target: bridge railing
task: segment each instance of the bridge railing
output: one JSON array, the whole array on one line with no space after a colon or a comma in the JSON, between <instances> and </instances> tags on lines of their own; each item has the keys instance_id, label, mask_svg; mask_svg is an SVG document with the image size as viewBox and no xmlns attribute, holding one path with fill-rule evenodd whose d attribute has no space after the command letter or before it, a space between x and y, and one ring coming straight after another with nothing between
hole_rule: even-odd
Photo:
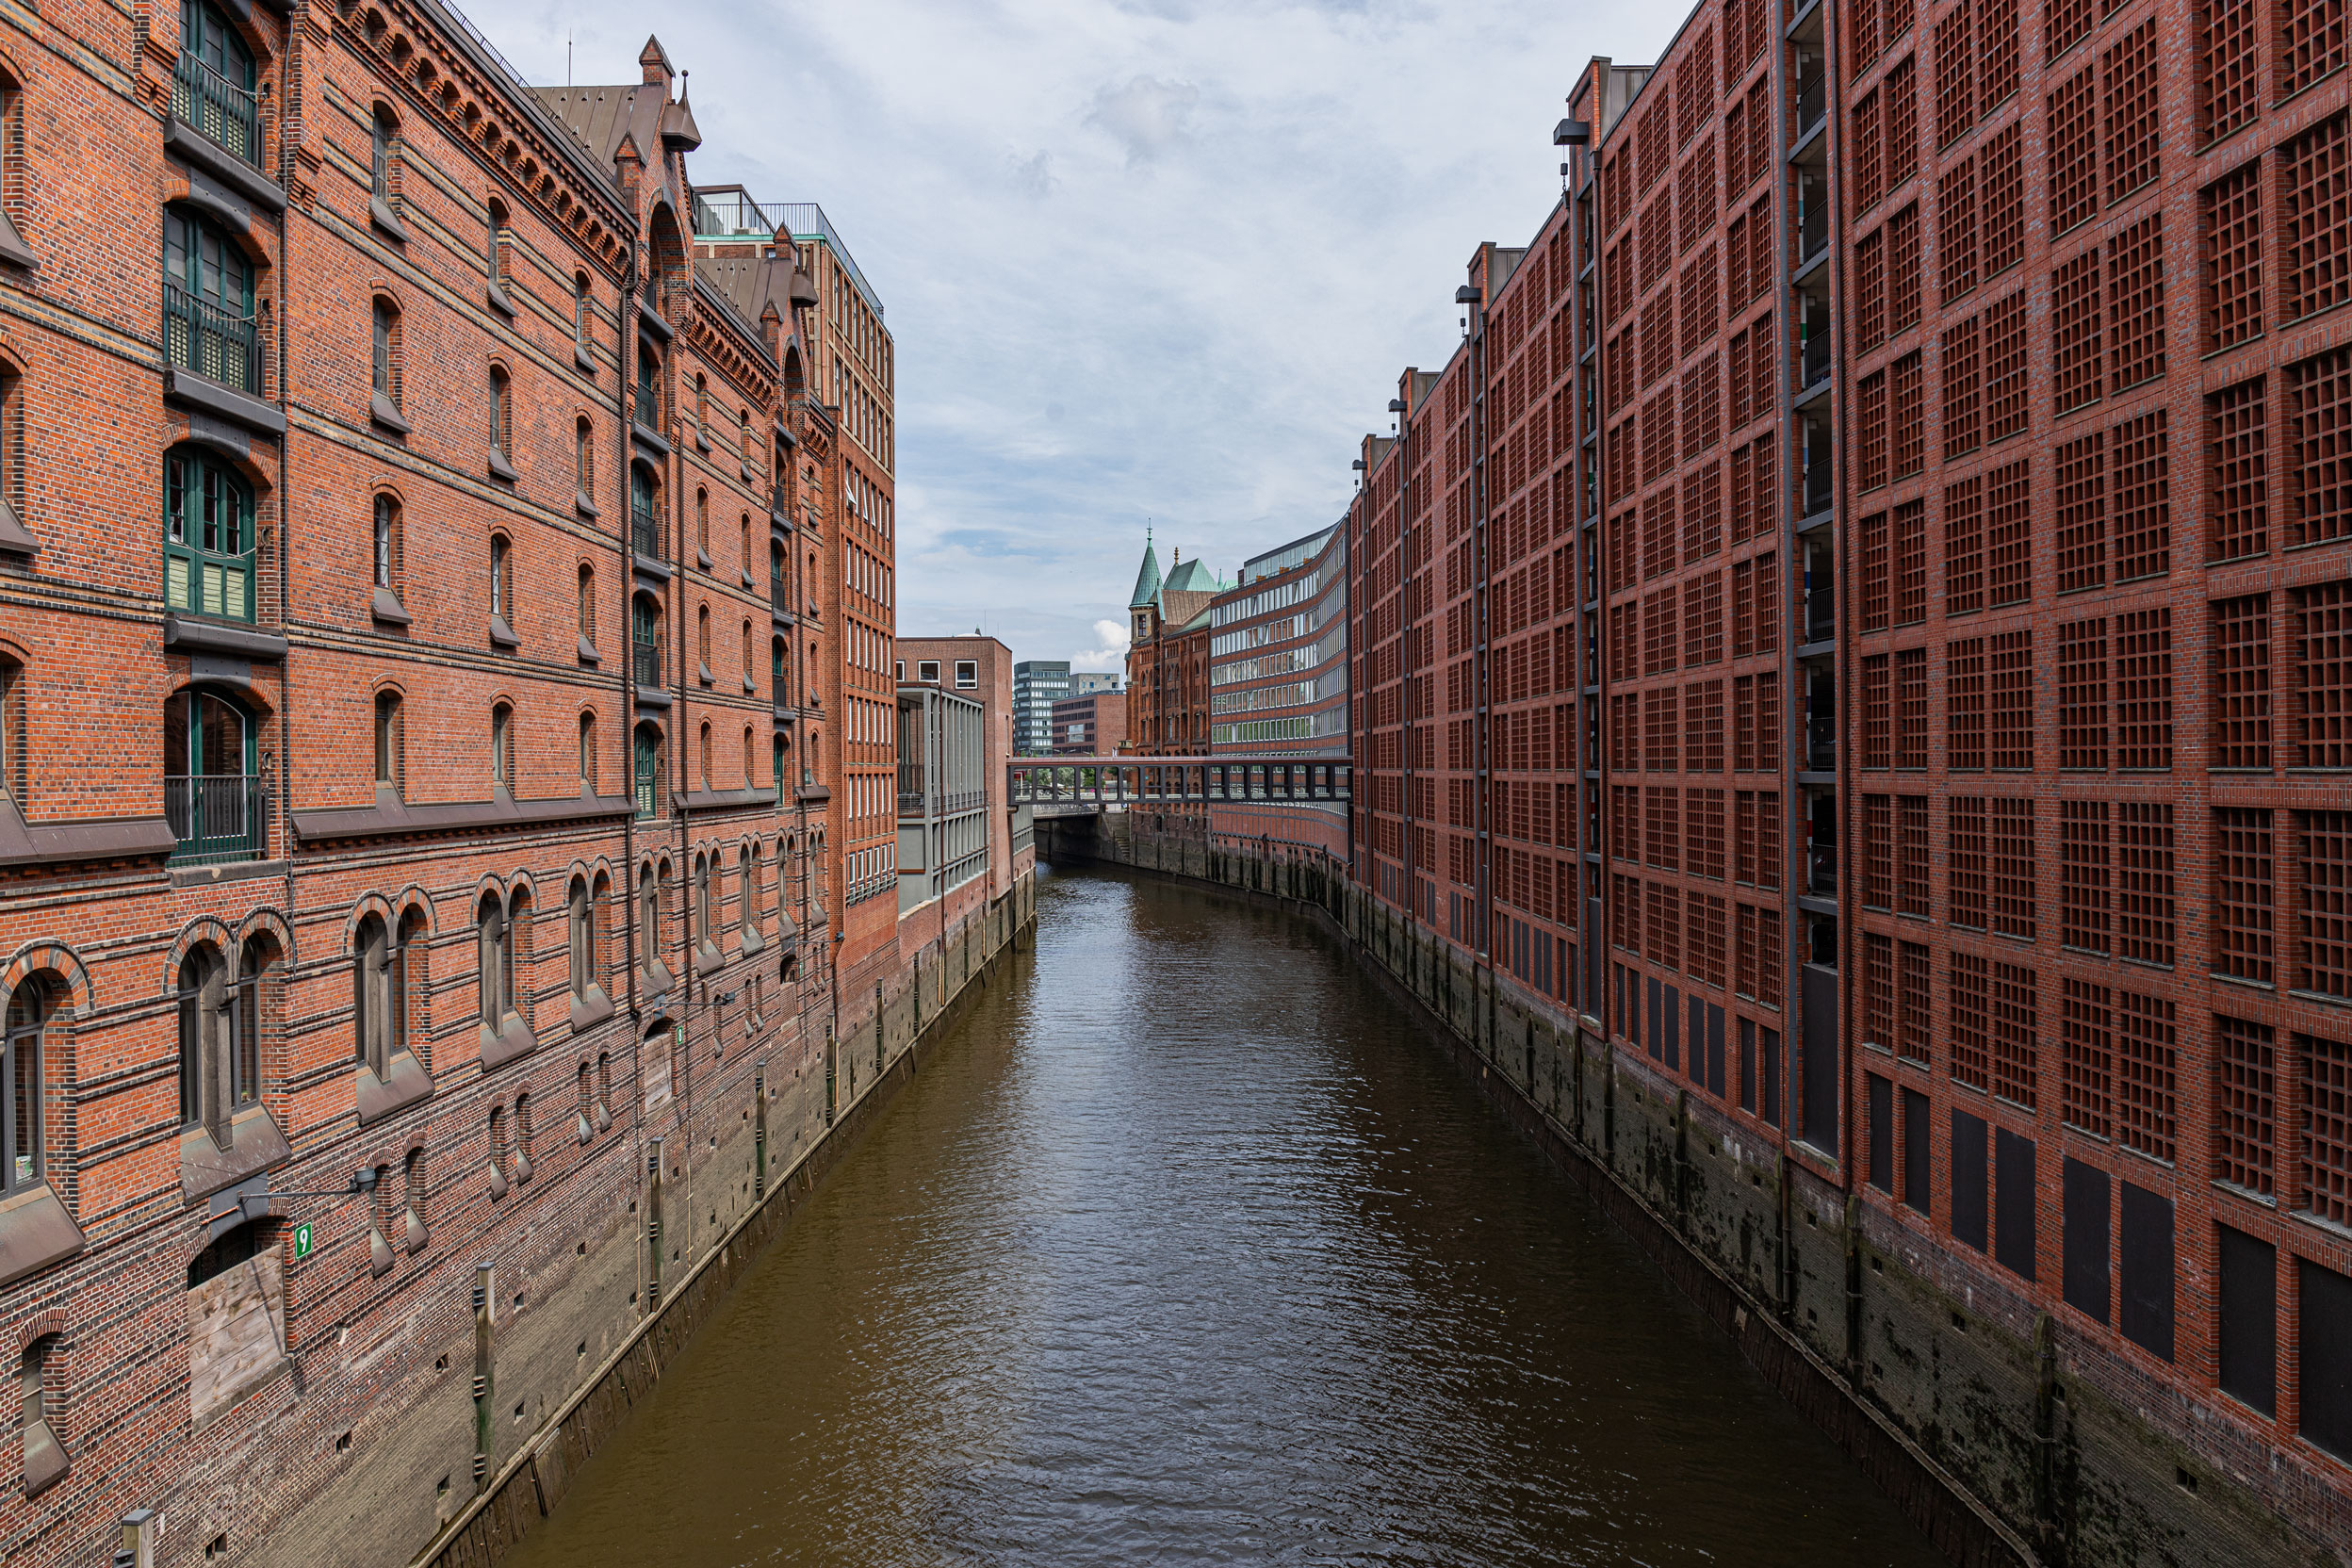
<instances>
[{"instance_id":1,"label":"bridge railing","mask_svg":"<svg viewBox=\"0 0 2352 1568\"><path fill-rule=\"evenodd\" d=\"M1180 804L1327 805L1350 800L1352 762L1348 758L1241 757L1200 758L1070 758L1015 760L1008 764L1008 800L1011 804L1091 806Z\"/></svg>"}]
</instances>

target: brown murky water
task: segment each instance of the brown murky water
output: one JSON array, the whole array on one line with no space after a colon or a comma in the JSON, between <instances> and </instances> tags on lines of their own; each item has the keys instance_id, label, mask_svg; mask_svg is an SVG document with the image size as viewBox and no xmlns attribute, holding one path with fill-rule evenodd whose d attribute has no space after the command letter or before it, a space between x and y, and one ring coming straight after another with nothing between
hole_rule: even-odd
<instances>
[{"instance_id":1,"label":"brown murky water","mask_svg":"<svg viewBox=\"0 0 2352 1568\"><path fill-rule=\"evenodd\" d=\"M1311 926L1209 893L1091 872L1041 877L1036 956L1020 958L715 1317L519 1555L521 1568L590 1565L1262 1563L1914 1565L1941 1559L1820 1434L1797 1417L1588 1204L1413 1037L1413 1024Z\"/></svg>"}]
</instances>

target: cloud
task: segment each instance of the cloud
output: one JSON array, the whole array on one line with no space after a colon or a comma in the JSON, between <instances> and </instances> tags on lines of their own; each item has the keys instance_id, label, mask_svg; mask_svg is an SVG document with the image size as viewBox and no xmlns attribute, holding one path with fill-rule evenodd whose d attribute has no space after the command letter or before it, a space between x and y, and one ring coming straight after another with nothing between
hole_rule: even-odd
<instances>
[{"instance_id":1,"label":"cloud","mask_svg":"<svg viewBox=\"0 0 2352 1568\"><path fill-rule=\"evenodd\" d=\"M1191 112L1200 100L1200 90L1189 83L1163 81L1138 74L1120 87L1099 89L1086 122L1107 132L1125 146L1129 168L1152 163L1187 135Z\"/></svg>"},{"instance_id":2,"label":"cloud","mask_svg":"<svg viewBox=\"0 0 2352 1568\"><path fill-rule=\"evenodd\" d=\"M1103 645L1100 648L1076 651L1070 656L1074 668L1106 670L1124 675L1126 659L1131 641L1126 623L1118 620L1102 619L1094 622L1091 629L1094 635Z\"/></svg>"},{"instance_id":3,"label":"cloud","mask_svg":"<svg viewBox=\"0 0 2352 1568\"><path fill-rule=\"evenodd\" d=\"M762 200L819 203L884 304L895 351L899 625L909 636L984 626L1023 657L1119 651L1098 621L1121 620L1151 518L1164 569L1177 547L1228 577L1242 559L1330 524L1346 510L1360 439L1390 429L1385 408L1404 367L1438 370L1461 344L1451 296L1478 243L1526 244L1560 198L1550 132L1584 59L1649 60L1682 19L1681 8L1578 0L756 0L737 7L691 0L661 8L661 41L692 79L702 144L688 166L698 184L742 183ZM532 82L572 81L636 83L647 13L617 0L456 0Z\"/></svg>"}]
</instances>

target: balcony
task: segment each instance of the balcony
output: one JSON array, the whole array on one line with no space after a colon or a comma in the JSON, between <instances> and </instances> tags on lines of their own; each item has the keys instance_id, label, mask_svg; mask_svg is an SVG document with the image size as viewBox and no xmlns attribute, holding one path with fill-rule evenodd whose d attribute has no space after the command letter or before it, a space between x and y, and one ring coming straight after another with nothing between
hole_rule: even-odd
<instances>
[{"instance_id":1,"label":"balcony","mask_svg":"<svg viewBox=\"0 0 2352 1568\"><path fill-rule=\"evenodd\" d=\"M1835 594L1831 586L1824 585L1807 587L1802 594L1800 642L1805 645L1831 641L1836 635Z\"/></svg>"},{"instance_id":2,"label":"balcony","mask_svg":"<svg viewBox=\"0 0 2352 1568\"><path fill-rule=\"evenodd\" d=\"M1806 722L1806 737L1805 772L1816 774L1835 774L1838 764L1838 734L1835 715L1809 715Z\"/></svg>"},{"instance_id":3,"label":"balcony","mask_svg":"<svg viewBox=\"0 0 2352 1568\"><path fill-rule=\"evenodd\" d=\"M168 364L240 392L259 398L262 386L260 339L254 317L235 314L167 283L163 302L163 330Z\"/></svg>"},{"instance_id":4,"label":"balcony","mask_svg":"<svg viewBox=\"0 0 2352 1568\"><path fill-rule=\"evenodd\" d=\"M634 684L641 689L658 691L662 688L662 648L658 644L633 643L631 646L632 675Z\"/></svg>"},{"instance_id":5,"label":"balcony","mask_svg":"<svg viewBox=\"0 0 2352 1568\"><path fill-rule=\"evenodd\" d=\"M1828 203L1825 188L1808 181L1801 193L1796 267L1800 271L1826 251L1828 238Z\"/></svg>"},{"instance_id":6,"label":"balcony","mask_svg":"<svg viewBox=\"0 0 2352 1568\"><path fill-rule=\"evenodd\" d=\"M235 84L197 57L192 51L183 51L174 69L172 109L174 118L240 161L259 170L263 161L263 140L257 93Z\"/></svg>"},{"instance_id":7,"label":"balcony","mask_svg":"<svg viewBox=\"0 0 2352 1568\"><path fill-rule=\"evenodd\" d=\"M662 547L662 532L659 518L649 512L632 510L630 538L632 549L641 557L657 562L664 559Z\"/></svg>"},{"instance_id":8,"label":"balcony","mask_svg":"<svg viewBox=\"0 0 2352 1568\"><path fill-rule=\"evenodd\" d=\"M1818 896L1835 898L1838 892L1838 869L1837 847L1834 841L1814 840L1807 843L1806 889L1809 893Z\"/></svg>"},{"instance_id":9,"label":"balcony","mask_svg":"<svg viewBox=\"0 0 2352 1568\"><path fill-rule=\"evenodd\" d=\"M260 777L241 775L165 776L165 816L178 844L172 859L182 865L200 865L259 858L265 855L269 794Z\"/></svg>"},{"instance_id":10,"label":"balcony","mask_svg":"<svg viewBox=\"0 0 2352 1568\"><path fill-rule=\"evenodd\" d=\"M1818 73L1799 84L1791 127L1791 147L1801 143L1824 119L1826 107L1826 73Z\"/></svg>"},{"instance_id":11,"label":"balcony","mask_svg":"<svg viewBox=\"0 0 2352 1568\"><path fill-rule=\"evenodd\" d=\"M1831 362L1829 335L1826 330L1814 330L1808 322L1801 344L1798 389L1800 393L1825 383L1829 378Z\"/></svg>"}]
</instances>

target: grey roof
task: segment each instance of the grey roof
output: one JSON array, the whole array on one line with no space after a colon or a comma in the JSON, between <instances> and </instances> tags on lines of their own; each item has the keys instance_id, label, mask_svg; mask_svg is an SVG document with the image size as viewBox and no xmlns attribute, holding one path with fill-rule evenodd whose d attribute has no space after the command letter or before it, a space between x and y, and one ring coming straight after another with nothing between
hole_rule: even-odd
<instances>
[{"instance_id":1,"label":"grey roof","mask_svg":"<svg viewBox=\"0 0 2352 1568\"><path fill-rule=\"evenodd\" d=\"M658 155L661 122L667 105L666 90L658 85L635 84L608 86L541 87L531 90L539 100L608 171L625 137L633 133L639 155L649 163Z\"/></svg>"}]
</instances>

